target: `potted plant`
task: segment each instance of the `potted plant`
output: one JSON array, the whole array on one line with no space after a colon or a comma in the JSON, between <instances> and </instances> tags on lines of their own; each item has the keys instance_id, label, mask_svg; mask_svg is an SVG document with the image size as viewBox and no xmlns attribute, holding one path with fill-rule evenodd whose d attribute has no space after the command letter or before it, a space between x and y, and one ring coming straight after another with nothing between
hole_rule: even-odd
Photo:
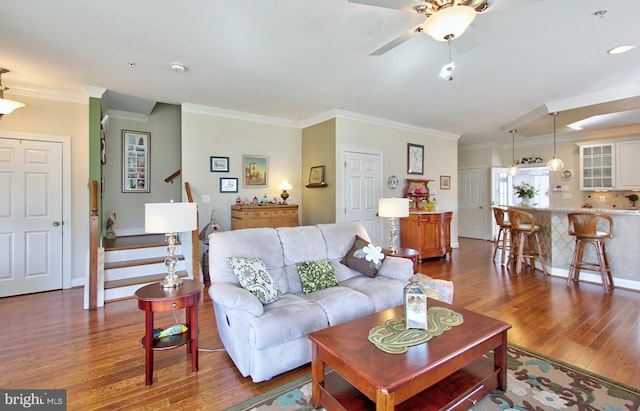
<instances>
[{"instance_id":1,"label":"potted plant","mask_svg":"<svg viewBox=\"0 0 640 411\"><path fill-rule=\"evenodd\" d=\"M636 209L636 202L638 201L639 197L637 194L632 194L627 196L626 196L632 203L632 209Z\"/></svg>"},{"instance_id":2,"label":"potted plant","mask_svg":"<svg viewBox=\"0 0 640 411\"><path fill-rule=\"evenodd\" d=\"M537 192L532 185L525 181L518 184L513 187L517 196L521 201L520 205L525 206L529 205L531 198L532 200Z\"/></svg>"}]
</instances>

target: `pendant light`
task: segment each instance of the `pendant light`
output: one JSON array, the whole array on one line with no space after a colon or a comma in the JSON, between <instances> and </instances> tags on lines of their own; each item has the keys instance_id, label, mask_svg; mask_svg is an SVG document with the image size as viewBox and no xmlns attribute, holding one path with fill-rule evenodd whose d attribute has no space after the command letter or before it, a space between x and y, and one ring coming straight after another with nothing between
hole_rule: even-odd
<instances>
[{"instance_id":1,"label":"pendant light","mask_svg":"<svg viewBox=\"0 0 640 411\"><path fill-rule=\"evenodd\" d=\"M517 131L518 130L512 129L514 130L509 130L512 135L512 164L509 170L509 174L512 176L516 176L518 174L519 170L519 169L515 161L515 135Z\"/></svg>"},{"instance_id":2,"label":"pendant light","mask_svg":"<svg viewBox=\"0 0 640 411\"><path fill-rule=\"evenodd\" d=\"M4 97L4 92L9 88L2 86L2 74L8 73L10 71L4 68L0 68L0 120L3 115L11 113L14 110L20 108L25 107L25 104L17 101L6 99Z\"/></svg>"},{"instance_id":3,"label":"pendant light","mask_svg":"<svg viewBox=\"0 0 640 411\"><path fill-rule=\"evenodd\" d=\"M548 169L551 171L558 171L564 169L564 164L562 160L556 157L556 118L559 113L555 112L550 114L553 115L554 132L553 143L553 157L547 164Z\"/></svg>"}]
</instances>

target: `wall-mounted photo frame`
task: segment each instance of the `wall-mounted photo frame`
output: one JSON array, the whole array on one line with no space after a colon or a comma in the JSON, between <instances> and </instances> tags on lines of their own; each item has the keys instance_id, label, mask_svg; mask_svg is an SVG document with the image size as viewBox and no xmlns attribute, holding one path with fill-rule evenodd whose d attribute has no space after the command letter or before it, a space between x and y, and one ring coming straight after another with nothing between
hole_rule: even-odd
<instances>
[{"instance_id":1,"label":"wall-mounted photo frame","mask_svg":"<svg viewBox=\"0 0 640 411\"><path fill-rule=\"evenodd\" d=\"M126 130L122 130L122 193L150 193L150 133L137 131Z\"/></svg>"},{"instance_id":2,"label":"wall-mounted photo frame","mask_svg":"<svg viewBox=\"0 0 640 411\"><path fill-rule=\"evenodd\" d=\"M229 172L229 157L210 156L210 171L213 172Z\"/></svg>"},{"instance_id":3,"label":"wall-mounted photo frame","mask_svg":"<svg viewBox=\"0 0 640 411\"><path fill-rule=\"evenodd\" d=\"M440 189L445 190L449 190L451 187L451 177L449 176L440 176Z\"/></svg>"},{"instance_id":4,"label":"wall-mounted photo frame","mask_svg":"<svg viewBox=\"0 0 640 411\"><path fill-rule=\"evenodd\" d=\"M310 168L309 181L306 187L323 187L327 185L325 181L325 166L323 165L321 166L315 166Z\"/></svg>"},{"instance_id":5,"label":"wall-mounted photo frame","mask_svg":"<svg viewBox=\"0 0 640 411\"><path fill-rule=\"evenodd\" d=\"M416 144L408 143L407 148L407 173L411 174L424 175L424 146Z\"/></svg>"},{"instance_id":6,"label":"wall-mounted photo frame","mask_svg":"<svg viewBox=\"0 0 640 411\"><path fill-rule=\"evenodd\" d=\"M220 193L237 193L238 191L238 178L229 178L221 177L220 180L220 190L219 188Z\"/></svg>"},{"instance_id":7,"label":"wall-mounted photo frame","mask_svg":"<svg viewBox=\"0 0 640 411\"><path fill-rule=\"evenodd\" d=\"M259 187L268 187L268 156L262 155L243 155L243 186L248 188Z\"/></svg>"}]
</instances>

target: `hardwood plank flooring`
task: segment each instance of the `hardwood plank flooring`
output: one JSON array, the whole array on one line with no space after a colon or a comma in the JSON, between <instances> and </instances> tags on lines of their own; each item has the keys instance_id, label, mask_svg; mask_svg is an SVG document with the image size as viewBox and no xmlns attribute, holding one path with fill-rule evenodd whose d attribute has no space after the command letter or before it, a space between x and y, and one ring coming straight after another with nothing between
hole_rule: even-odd
<instances>
[{"instance_id":1,"label":"hardwood plank flooring","mask_svg":"<svg viewBox=\"0 0 640 411\"><path fill-rule=\"evenodd\" d=\"M154 382L150 388L144 385L144 352L140 345L144 324L144 313L138 309L136 300L116 301L94 312L83 310L83 289L72 289L0 299L0 388L11 389L67 389L68 410L164 410L222 410L309 372L310 366L304 366L259 384L241 376L225 352L200 352L198 373L191 373L191 363L183 347L155 353ZM640 293L616 288L611 295L603 295L601 286L585 283L567 288L564 279L544 276L541 272L525 269L518 274L491 260L492 246L490 242L462 238L451 259L432 259L421 264L419 271L435 278L452 280L455 284L454 304L512 323L513 327L509 332L509 341L640 389ZM200 347L207 349L221 348L214 319L211 301L206 294L199 306ZM176 322L171 312L156 315L158 325ZM178 320L184 321L184 311L178 311Z\"/></svg>"}]
</instances>

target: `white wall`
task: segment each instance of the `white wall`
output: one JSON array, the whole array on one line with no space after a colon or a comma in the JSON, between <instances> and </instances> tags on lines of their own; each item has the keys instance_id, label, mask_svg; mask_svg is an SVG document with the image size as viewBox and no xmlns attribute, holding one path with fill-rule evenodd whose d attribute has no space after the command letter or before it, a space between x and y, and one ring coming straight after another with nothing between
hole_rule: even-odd
<instances>
[{"instance_id":1,"label":"white wall","mask_svg":"<svg viewBox=\"0 0 640 411\"><path fill-rule=\"evenodd\" d=\"M412 179L430 179L434 181L429 184L430 192L436 196L438 211L454 211L451 229L451 240L452 246L458 247L457 196L458 161L457 154L457 137L446 135L438 135L434 132L426 130L391 124L386 125L380 122L361 120L357 118L350 118L338 117L336 125L337 156L341 156L345 149L360 148L383 152L383 197L402 197L407 178ZM424 145L424 175L408 175L407 170L407 143ZM336 194L337 199L336 204L337 216L344 207L344 190L339 187ZM451 190L439 190L439 180L442 175L451 176ZM387 186L387 178L392 175L396 175L400 183L394 191ZM385 223L385 239L388 235L388 225ZM338 175L337 181L340 186L342 179L342 175ZM337 167L339 173L343 168Z\"/></svg>"},{"instance_id":2,"label":"white wall","mask_svg":"<svg viewBox=\"0 0 640 411\"><path fill-rule=\"evenodd\" d=\"M201 229L208 223L211 210L215 210L217 220L223 230L230 230L230 206L234 204L237 196L243 199L251 199L256 195L260 200L265 193L269 199L276 197L280 199L279 183L286 178L293 186L288 200L289 204L300 204L302 183L301 170L301 128L291 123L240 113L229 113L200 106L184 105L182 112L182 180L190 184L194 199L198 204ZM242 154L267 155L269 160L268 188L243 188L242 183ZM229 157L229 173L210 172L209 160L210 156L218 156ZM237 177L239 190L237 194L219 192L219 181L221 177ZM202 203L202 195L210 195L210 203Z\"/></svg>"}]
</instances>

